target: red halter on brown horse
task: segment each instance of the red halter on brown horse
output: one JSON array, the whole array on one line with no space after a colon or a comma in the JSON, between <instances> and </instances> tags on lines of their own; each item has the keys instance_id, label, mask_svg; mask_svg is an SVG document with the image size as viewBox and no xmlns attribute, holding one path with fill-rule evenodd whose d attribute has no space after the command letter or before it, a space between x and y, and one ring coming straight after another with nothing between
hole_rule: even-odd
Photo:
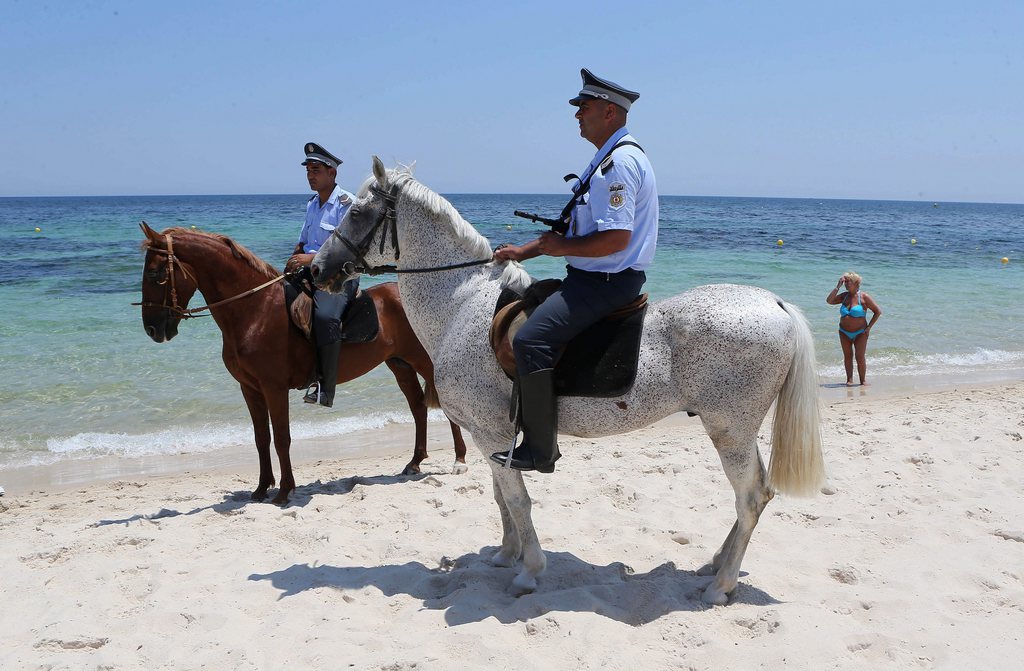
<instances>
[{"instance_id":1,"label":"red halter on brown horse","mask_svg":"<svg viewBox=\"0 0 1024 671\"><path fill-rule=\"evenodd\" d=\"M271 430L281 469L280 489L273 503L284 504L295 485L289 456L290 442L288 391L305 387L314 364L314 349L286 314L284 289L278 271L226 236L174 228L158 233L143 222L146 254L142 285L142 319L147 334L158 343L175 337L179 321L197 311L184 309L197 288L209 303L210 314L223 333L222 357L226 368L239 383L251 417L260 464L259 486L252 493L252 500L264 500L275 480L270 455ZM433 364L409 325L401 305L396 284L390 282L367 289L376 306L380 330L372 342L343 344L338 381L343 383L367 373L383 362L390 368L408 402L416 427L414 455L402 474L420 473L419 465L426 457L427 400L437 400L433 388ZM458 470L464 470L466 448L458 425L451 424ZM417 374L426 380L426 392L421 388Z\"/></svg>"}]
</instances>

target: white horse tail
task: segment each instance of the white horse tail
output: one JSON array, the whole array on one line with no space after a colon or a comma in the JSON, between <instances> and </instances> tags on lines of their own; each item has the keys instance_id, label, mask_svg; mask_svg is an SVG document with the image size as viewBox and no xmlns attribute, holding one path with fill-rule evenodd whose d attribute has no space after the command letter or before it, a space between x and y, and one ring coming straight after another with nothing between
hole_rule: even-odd
<instances>
[{"instance_id":1,"label":"white horse tail","mask_svg":"<svg viewBox=\"0 0 1024 671\"><path fill-rule=\"evenodd\" d=\"M776 401L772 438L772 450L769 469L769 483L772 488L784 494L799 496L812 496L821 488L825 480L820 427L820 411L817 387L818 383L812 335L806 319L799 308L779 300L779 304L790 316L794 323L795 351L788 373Z\"/></svg>"}]
</instances>

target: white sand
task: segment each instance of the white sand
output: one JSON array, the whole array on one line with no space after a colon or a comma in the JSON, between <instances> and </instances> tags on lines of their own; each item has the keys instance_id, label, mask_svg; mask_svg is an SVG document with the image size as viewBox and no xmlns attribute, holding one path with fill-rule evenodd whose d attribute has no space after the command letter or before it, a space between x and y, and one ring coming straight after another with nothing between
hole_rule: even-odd
<instances>
[{"instance_id":1,"label":"white sand","mask_svg":"<svg viewBox=\"0 0 1024 671\"><path fill-rule=\"evenodd\" d=\"M537 593L516 598L504 591L515 572L487 564L501 534L488 468L474 448L468 475L449 475L450 453L432 444L431 474L410 480L394 476L408 457L404 448L391 454L305 464L295 470L300 486L286 509L247 501L256 466L30 492L9 490L0 503L0 669L117 669L722 669L1015 668L1024 648L1024 382L985 388L885 398L831 396L823 413L830 494L807 500L778 498L770 503L751 541L738 587L727 607L705 607L698 594L709 579L694 574L722 542L734 518L732 494L700 422L677 417L636 433L594 441L562 437L563 458L553 475L528 475L536 526L550 561ZM447 438L432 427L432 437L447 445Z\"/></svg>"}]
</instances>

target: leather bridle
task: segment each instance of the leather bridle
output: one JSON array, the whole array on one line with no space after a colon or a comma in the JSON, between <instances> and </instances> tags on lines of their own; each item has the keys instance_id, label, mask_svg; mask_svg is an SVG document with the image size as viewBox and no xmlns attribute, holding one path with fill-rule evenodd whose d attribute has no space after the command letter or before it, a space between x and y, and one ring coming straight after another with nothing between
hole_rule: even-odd
<instances>
[{"instance_id":1,"label":"leather bridle","mask_svg":"<svg viewBox=\"0 0 1024 671\"><path fill-rule=\"evenodd\" d=\"M397 266L372 266L367 260L365 256L369 250L378 231L381 230L379 252L383 255L385 249L387 236L390 229L395 262L400 258L400 252L397 236L397 217L396 208L399 185L395 184L387 192L375 184L368 187L371 192L383 201L383 207L376 221L364 237L356 244L341 234L340 227L336 228L332 235L340 240L355 258L354 270L369 275L374 275L395 271Z\"/></svg>"},{"instance_id":2,"label":"leather bridle","mask_svg":"<svg viewBox=\"0 0 1024 671\"><path fill-rule=\"evenodd\" d=\"M383 256L389 232L395 261L399 260L400 252L397 234L397 215L396 206L401 184L396 183L387 191L374 184L369 187L369 191L383 201L383 207L376 221L364 237L356 244L340 233L340 226L334 230L332 235L340 240L356 259L352 271L372 276L387 273L408 274L432 272L462 268L485 264L491 261L492 257L484 259L427 268L399 268L395 265L386 265L372 266L367 260L365 255L369 250L379 229L381 233L378 252Z\"/></svg>"},{"instance_id":3,"label":"leather bridle","mask_svg":"<svg viewBox=\"0 0 1024 671\"><path fill-rule=\"evenodd\" d=\"M166 249L161 249L151 246L146 251L158 254L163 254L167 256L167 276L156 284L161 285L170 284L171 304L166 304L166 292L164 303L143 302L131 304L135 306L161 308L178 314L180 318L186 319L198 316L191 313L194 311L183 308L179 305L177 296L174 263L177 262L185 276L189 278L198 286L198 282L186 264L178 259L173 252L173 238L169 234L164 236L166 243Z\"/></svg>"},{"instance_id":4,"label":"leather bridle","mask_svg":"<svg viewBox=\"0 0 1024 671\"><path fill-rule=\"evenodd\" d=\"M178 314L180 319L186 319L211 315L197 314L256 293L273 284L292 275L291 273L282 274L258 286L223 300L196 308L186 309L181 307L178 303L174 267L176 261L183 272L198 287L198 282L194 273L190 271L188 264L178 259L173 250L173 240L170 234L165 234L166 249L161 249L150 246L147 251L166 255L168 259L167 270L167 277L156 284L170 284L171 303L138 302L130 304L134 306L161 308Z\"/></svg>"}]
</instances>

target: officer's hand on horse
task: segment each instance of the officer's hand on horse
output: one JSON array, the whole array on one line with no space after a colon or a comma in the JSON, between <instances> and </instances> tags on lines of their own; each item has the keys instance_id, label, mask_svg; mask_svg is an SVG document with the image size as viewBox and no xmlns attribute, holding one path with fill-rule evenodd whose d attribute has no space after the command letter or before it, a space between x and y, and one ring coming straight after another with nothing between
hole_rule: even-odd
<instances>
[{"instance_id":1,"label":"officer's hand on horse","mask_svg":"<svg viewBox=\"0 0 1024 671\"><path fill-rule=\"evenodd\" d=\"M492 255L495 261L506 261L510 260L517 261L521 260L521 250L518 246L509 244L502 244L497 247Z\"/></svg>"}]
</instances>

